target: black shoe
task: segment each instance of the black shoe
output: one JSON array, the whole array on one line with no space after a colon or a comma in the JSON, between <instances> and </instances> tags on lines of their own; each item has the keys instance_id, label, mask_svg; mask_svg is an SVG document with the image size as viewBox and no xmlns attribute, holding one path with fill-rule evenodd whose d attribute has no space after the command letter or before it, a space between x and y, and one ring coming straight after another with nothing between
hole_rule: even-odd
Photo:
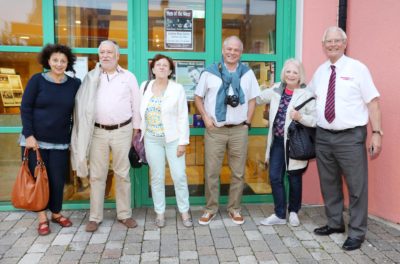
<instances>
[{"instance_id":1,"label":"black shoe","mask_svg":"<svg viewBox=\"0 0 400 264\"><path fill-rule=\"evenodd\" d=\"M314 229L314 232L316 235L325 236L329 235L333 233L343 233L345 232L345 228L344 227L340 228L331 228L327 225L322 227Z\"/></svg>"},{"instance_id":2,"label":"black shoe","mask_svg":"<svg viewBox=\"0 0 400 264\"><path fill-rule=\"evenodd\" d=\"M363 242L363 240L352 238L348 237L344 243L342 247L344 250L348 251L355 250L360 248Z\"/></svg>"}]
</instances>

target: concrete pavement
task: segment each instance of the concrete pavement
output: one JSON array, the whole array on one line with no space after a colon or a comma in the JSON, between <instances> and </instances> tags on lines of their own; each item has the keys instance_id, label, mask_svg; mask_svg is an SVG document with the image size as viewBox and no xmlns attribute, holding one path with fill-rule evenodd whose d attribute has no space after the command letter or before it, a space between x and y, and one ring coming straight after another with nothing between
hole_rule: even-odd
<instances>
[{"instance_id":1,"label":"concrete pavement","mask_svg":"<svg viewBox=\"0 0 400 264\"><path fill-rule=\"evenodd\" d=\"M299 215L302 224L297 228L288 225L274 226L260 226L259 221L273 212L273 205L247 205L242 206L246 222L241 226L235 225L228 216L224 206L209 226L200 226L196 221L202 213L202 207L191 207L195 227L185 229L175 207L168 207L166 214L167 226L159 230L154 224L155 215L152 208L133 209L133 215L140 225L134 229L128 229L116 220L115 210L105 210L105 218L98 231L92 234L84 231L88 216L88 210L67 210L62 212L73 221L73 227L63 228L50 222L51 234L47 236L38 236L36 214L29 212L0 212L0 263L111 263L247 263L363 263L400 263L400 225L387 224L375 219L369 219L367 238L360 250L348 252L342 250L341 246L346 238L346 234L335 234L325 237L315 236L312 231L317 227L326 223L323 207L303 207Z\"/></svg>"}]
</instances>

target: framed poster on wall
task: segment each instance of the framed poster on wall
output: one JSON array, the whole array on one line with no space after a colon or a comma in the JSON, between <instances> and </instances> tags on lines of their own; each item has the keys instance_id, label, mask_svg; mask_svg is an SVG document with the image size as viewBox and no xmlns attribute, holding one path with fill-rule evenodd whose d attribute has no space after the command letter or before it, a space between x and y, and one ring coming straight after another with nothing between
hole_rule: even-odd
<instances>
[{"instance_id":1,"label":"framed poster on wall","mask_svg":"<svg viewBox=\"0 0 400 264\"><path fill-rule=\"evenodd\" d=\"M3 107L10 107L19 106L21 105L23 90L21 80L19 75L1 74L0 75L0 94L2 101Z\"/></svg>"},{"instance_id":2,"label":"framed poster on wall","mask_svg":"<svg viewBox=\"0 0 400 264\"><path fill-rule=\"evenodd\" d=\"M165 9L164 13L165 37L165 41L164 43L165 49L178 49L193 50L193 10L185 10L169 9Z\"/></svg>"},{"instance_id":3,"label":"framed poster on wall","mask_svg":"<svg viewBox=\"0 0 400 264\"><path fill-rule=\"evenodd\" d=\"M202 71L204 70L204 61L177 61L175 62L176 70L176 82L180 83L184 88L186 93L187 100L190 101L194 101L194 93Z\"/></svg>"}]
</instances>

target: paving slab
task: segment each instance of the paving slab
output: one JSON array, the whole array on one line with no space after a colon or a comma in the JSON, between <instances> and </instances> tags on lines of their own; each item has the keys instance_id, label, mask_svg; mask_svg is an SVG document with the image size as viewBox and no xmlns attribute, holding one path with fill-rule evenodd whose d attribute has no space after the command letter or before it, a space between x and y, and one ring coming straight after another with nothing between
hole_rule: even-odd
<instances>
[{"instance_id":1,"label":"paving slab","mask_svg":"<svg viewBox=\"0 0 400 264\"><path fill-rule=\"evenodd\" d=\"M72 219L73 227L63 228L50 222L51 233L46 236L38 236L36 214L29 212L0 212L0 263L42 263L46 264L67 263L201 263L209 264L218 263L337 263L355 264L390 263L400 263L400 226L392 223L388 223L375 217L369 217L367 238L359 250L346 252L341 247L348 234L333 234L329 236L316 236L312 231L317 227L327 223L323 207L303 206L299 214L301 225L293 228L289 225L269 226L259 225L261 220L273 213L273 204L250 205L243 205L242 211L246 221L243 225L235 225L226 213L226 208L222 207L214 220L207 226L198 225L197 219L202 215L202 206L192 206L191 211L195 226L190 228L182 227L179 213L173 205L166 208L167 226L160 229L153 224L155 214L152 208L132 209L133 216L138 222L138 228L129 229L117 222L115 209L105 209L104 220L97 231L93 233L85 232L85 226L89 214L88 210L70 210L61 212ZM345 221L348 221L348 215L345 211Z\"/></svg>"}]
</instances>

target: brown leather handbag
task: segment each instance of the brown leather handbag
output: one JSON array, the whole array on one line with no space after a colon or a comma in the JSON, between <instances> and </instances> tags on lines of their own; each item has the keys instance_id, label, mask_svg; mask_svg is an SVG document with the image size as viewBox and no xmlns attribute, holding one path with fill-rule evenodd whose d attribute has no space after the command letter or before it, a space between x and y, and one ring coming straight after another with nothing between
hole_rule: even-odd
<instances>
[{"instance_id":1,"label":"brown leather handbag","mask_svg":"<svg viewBox=\"0 0 400 264\"><path fill-rule=\"evenodd\" d=\"M28 154L29 150L25 148L22 164L17 175L16 180L14 184L11 196L11 201L14 207L31 211L40 211L46 208L49 200L49 187L47 171L43 161L40 154L39 150L36 150L37 162L34 173L33 177L31 173L28 166Z\"/></svg>"}]
</instances>

